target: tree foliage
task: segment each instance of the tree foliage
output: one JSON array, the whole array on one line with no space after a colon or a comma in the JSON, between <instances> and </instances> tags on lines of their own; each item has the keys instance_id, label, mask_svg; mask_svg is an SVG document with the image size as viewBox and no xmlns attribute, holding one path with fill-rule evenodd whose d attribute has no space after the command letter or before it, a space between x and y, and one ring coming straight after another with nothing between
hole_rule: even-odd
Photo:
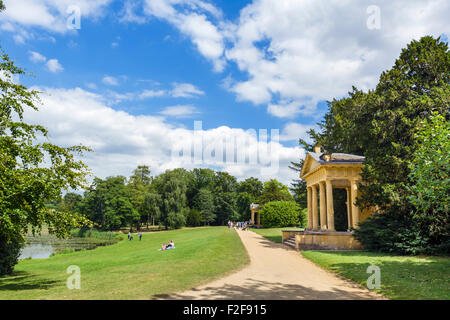
<instances>
[{"instance_id":1,"label":"tree foliage","mask_svg":"<svg viewBox=\"0 0 450 320\"><path fill-rule=\"evenodd\" d=\"M268 228L275 227L284 227L296 225L300 224L299 216L301 212L299 205L294 201L272 201L267 203L266 203L260 212L261 216L261 222L263 226Z\"/></svg>"},{"instance_id":2,"label":"tree foliage","mask_svg":"<svg viewBox=\"0 0 450 320\"><path fill-rule=\"evenodd\" d=\"M38 91L32 90L13 80L14 76L25 74L24 70L16 66L3 51L0 56L0 89L1 93L0 102L0 235L8 241L21 241L30 227L33 232L39 232L44 224L48 226L49 232L61 237L67 236L69 227L88 222L78 214L60 210L53 210L46 207L46 203L62 198L62 190L75 189L86 186L86 177L88 173L88 169L84 163L75 157L90 149L82 146L60 147L49 142L47 129L37 124L31 124L24 122L24 112L37 112L39 102Z\"/></svg>"},{"instance_id":3,"label":"tree foliage","mask_svg":"<svg viewBox=\"0 0 450 320\"><path fill-rule=\"evenodd\" d=\"M450 203L450 122L445 117L437 113L433 113L432 117L424 121L415 136L417 145L413 160L409 165L410 172L409 176L412 183L410 190L411 194L410 199L416 210L413 217L421 229L423 234L427 234L434 243L450 243L450 217L449 213Z\"/></svg>"},{"instance_id":4,"label":"tree foliage","mask_svg":"<svg viewBox=\"0 0 450 320\"><path fill-rule=\"evenodd\" d=\"M294 199L290 193L288 187L274 179L265 182L261 195L260 195L258 200L260 205L264 206L267 203L273 201L293 201Z\"/></svg>"},{"instance_id":5,"label":"tree foliage","mask_svg":"<svg viewBox=\"0 0 450 320\"><path fill-rule=\"evenodd\" d=\"M375 89L366 92L353 88L348 97L334 100L328 103L329 109L323 120L319 125L320 131L309 131L313 144L321 144L327 152L340 152L364 155L366 159L361 173L362 183L358 186L361 193L357 200L357 205L361 208L377 208L378 212L385 214L394 221L411 221L411 217L419 210L411 200L411 187L415 184L410 174L411 169L410 164L413 160L418 149L415 136L416 130L424 120L429 118L434 111L445 117L449 115L450 97L450 54L447 44L438 39L428 36L413 41L403 50L392 68L382 73ZM429 241L428 235L422 229L421 236ZM312 147L304 141L300 141L307 149ZM432 247L439 244L431 242L427 243ZM372 232L372 237L377 237L376 232ZM370 223L360 227L368 227Z\"/></svg>"}]
</instances>

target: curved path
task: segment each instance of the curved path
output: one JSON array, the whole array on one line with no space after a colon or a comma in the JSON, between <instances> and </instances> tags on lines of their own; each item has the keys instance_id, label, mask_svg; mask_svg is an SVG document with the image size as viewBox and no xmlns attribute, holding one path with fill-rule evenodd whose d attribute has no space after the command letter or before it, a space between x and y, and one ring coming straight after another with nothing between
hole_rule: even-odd
<instances>
[{"instance_id":1,"label":"curved path","mask_svg":"<svg viewBox=\"0 0 450 320\"><path fill-rule=\"evenodd\" d=\"M165 299L224 299L228 300L237 299L267 299L274 300L313 299L384 299L384 298L353 282L341 278L330 272L324 270L305 258L298 252L281 244L274 243L253 232L237 230L240 237L250 256L250 264L239 271L199 287L180 293L176 293L158 297Z\"/></svg>"}]
</instances>

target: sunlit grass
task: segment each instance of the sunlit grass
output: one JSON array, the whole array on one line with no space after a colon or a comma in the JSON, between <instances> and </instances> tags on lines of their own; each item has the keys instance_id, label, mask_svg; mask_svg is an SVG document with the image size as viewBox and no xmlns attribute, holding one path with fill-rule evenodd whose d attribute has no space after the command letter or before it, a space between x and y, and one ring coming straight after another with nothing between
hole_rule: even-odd
<instances>
[{"instance_id":1,"label":"sunlit grass","mask_svg":"<svg viewBox=\"0 0 450 320\"><path fill-rule=\"evenodd\" d=\"M399 256L361 251L332 252L306 251L302 251L303 256L323 267L355 281L365 286L368 278L372 274L367 272L367 268L371 265L375 265L380 268L381 276L381 289L376 291L391 299L450 299L450 258L444 257L431 257Z\"/></svg>"},{"instance_id":2,"label":"sunlit grass","mask_svg":"<svg viewBox=\"0 0 450 320\"><path fill-rule=\"evenodd\" d=\"M247 253L236 232L225 227L203 227L201 228L185 229L172 231L144 233L141 242L137 237L132 241L127 241L126 234L122 236L125 240L110 246L84 251L56 255L48 259L24 260L17 265L13 276L0 277L0 299L148 299L160 294L182 291L206 282L242 267L249 262ZM65 284L70 275L65 272L70 265L78 265L81 271L81 289L69 290ZM176 250L158 251L162 244L174 239Z\"/></svg>"}]
</instances>

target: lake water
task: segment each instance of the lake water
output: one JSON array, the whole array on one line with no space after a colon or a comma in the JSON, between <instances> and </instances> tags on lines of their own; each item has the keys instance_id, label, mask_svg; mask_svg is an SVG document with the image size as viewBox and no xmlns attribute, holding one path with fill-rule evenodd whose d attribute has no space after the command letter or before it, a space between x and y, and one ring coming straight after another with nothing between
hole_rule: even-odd
<instances>
[{"instance_id":1,"label":"lake water","mask_svg":"<svg viewBox=\"0 0 450 320\"><path fill-rule=\"evenodd\" d=\"M22 260L27 258L36 259L49 258L52 254L56 252L52 245L38 244L29 244L24 247L21 251L21 253L18 260Z\"/></svg>"},{"instance_id":2,"label":"lake water","mask_svg":"<svg viewBox=\"0 0 450 320\"><path fill-rule=\"evenodd\" d=\"M74 251L89 250L101 246L110 245L118 241L110 241L102 239L84 238L73 237L66 239L59 239L53 236L48 235L33 237L27 235L27 244L22 249L18 260L22 260L27 258L38 259L48 258L52 255L67 249L73 249Z\"/></svg>"}]
</instances>

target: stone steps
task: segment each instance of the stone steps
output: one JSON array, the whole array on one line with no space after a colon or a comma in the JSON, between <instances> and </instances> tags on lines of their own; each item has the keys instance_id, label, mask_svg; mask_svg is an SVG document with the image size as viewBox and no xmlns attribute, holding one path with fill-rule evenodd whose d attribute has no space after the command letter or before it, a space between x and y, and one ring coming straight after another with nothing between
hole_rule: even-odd
<instances>
[{"instance_id":1,"label":"stone steps","mask_svg":"<svg viewBox=\"0 0 450 320\"><path fill-rule=\"evenodd\" d=\"M293 236L283 241L283 245L284 244L288 246L292 246L291 247L295 248L295 236Z\"/></svg>"}]
</instances>

